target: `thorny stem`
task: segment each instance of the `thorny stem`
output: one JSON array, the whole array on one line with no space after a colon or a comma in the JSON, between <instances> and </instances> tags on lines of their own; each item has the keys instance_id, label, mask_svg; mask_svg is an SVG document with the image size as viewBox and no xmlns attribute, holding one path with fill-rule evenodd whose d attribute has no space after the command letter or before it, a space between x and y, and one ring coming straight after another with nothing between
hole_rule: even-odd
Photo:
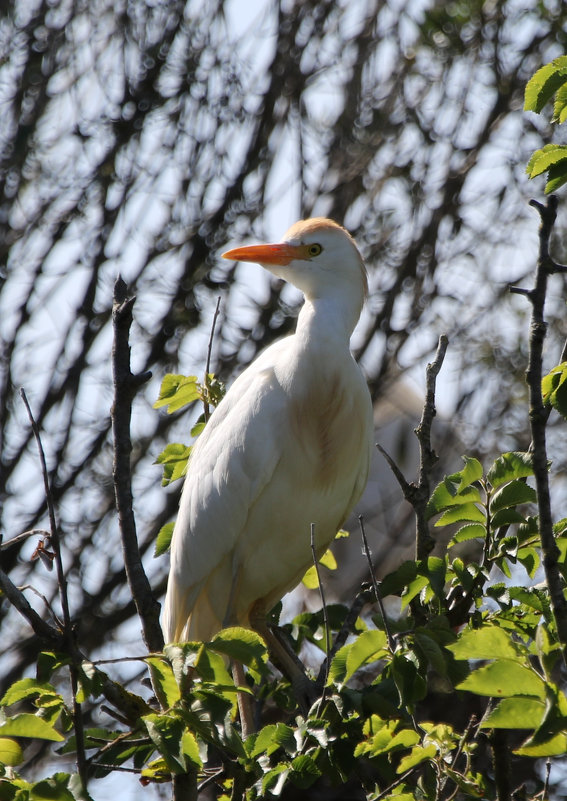
<instances>
[{"instance_id":1,"label":"thorny stem","mask_svg":"<svg viewBox=\"0 0 567 801\"><path fill-rule=\"evenodd\" d=\"M73 722L76 742L77 768L83 788L87 791L87 767L85 745L83 712L81 704L77 700L79 681L79 664L72 656L76 643L75 632L71 619L68 595L67 580L64 569L61 551L61 543L56 519L55 510L40 431L32 412L24 389L20 388L20 393L26 409L37 445L45 491L50 528L49 538L54 551L59 591L63 616L63 637L65 642L70 647L66 648L71 657L69 668L73 701Z\"/></svg>"},{"instance_id":2,"label":"thorny stem","mask_svg":"<svg viewBox=\"0 0 567 801\"><path fill-rule=\"evenodd\" d=\"M532 305L532 314L530 327L529 356L526 377L529 394L529 414L533 451L533 468L539 506L539 528L543 557L543 562L552 610L555 620L564 663L567 667L567 603L563 591L563 584L558 566L559 551L554 538L549 482L546 437L547 412L543 402L541 386L543 370L543 348L546 332L544 309L549 274L565 271L561 266L554 263L549 255L549 242L557 211L557 197L551 196L545 205L533 200L529 203L538 211L541 221L539 236L539 255L534 288L526 294Z\"/></svg>"}]
</instances>

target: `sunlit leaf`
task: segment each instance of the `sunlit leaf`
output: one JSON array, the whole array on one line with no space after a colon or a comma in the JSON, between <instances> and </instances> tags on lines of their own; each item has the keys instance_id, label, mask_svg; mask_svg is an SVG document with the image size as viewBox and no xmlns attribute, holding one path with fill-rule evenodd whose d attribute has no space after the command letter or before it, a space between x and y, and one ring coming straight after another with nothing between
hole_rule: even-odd
<instances>
[{"instance_id":1,"label":"sunlit leaf","mask_svg":"<svg viewBox=\"0 0 567 801\"><path fill-rule=\"evenodd\" d=\"M536 729L542 721L545 714L546 706L544 701L532 697L514 696L515 697L504 698L492 712L481 721L480 728L526 729Z\"/></svg>"},{"instance_id":2,"label":"sunlit leaf","mask_svg":"<svg viewBox=\"0 0 567 801\"><path fill-rule=\"evenodd\" d=\"M534 696L544 700L546 696L545 683L534 671L511 660L499 659L475 670L462 682L458 685L457 689L466 690L482 696L505 697L520 695Z\"/></svg>"},{"instance_id":3,"label":"sunlit leaf","mask_svg":"<svg viewBox=\"0 0 567 801\"><path fill-rule=\"evenodd\" d=\"M175 524L174 522L170 522L161 527L157 536L155 545L154 556L156 558L167 552L171 544L171 541Z\"/></svg>"},{"instance_id":4,"label":"sunlit leaf","mask_svg":"<svg viewBox=\"0 0 567 801\"><path fill-rule=\"evenodd\" d=\"M7 719L7 721L0 726L0 737L15 737L34 738L58 742L62 741L64 738L53 726L41 718L35 715L27 713L22 713Z\"/></svg>"},{"instance_id":5,"label":"sunlit leaf","mask_svg":"<svg viewBox=\"0 0 567 801\"><path fill-rule=\"evenodd\" d=\"M476 629L466 629L459 636L457 641L446 646L458 660L467 659L492 659L497 658L517 660L523 658L523 654L518 650L518 646L513 642L510 634L497 626L483 626Z\"/></svg>"}]
</instances>

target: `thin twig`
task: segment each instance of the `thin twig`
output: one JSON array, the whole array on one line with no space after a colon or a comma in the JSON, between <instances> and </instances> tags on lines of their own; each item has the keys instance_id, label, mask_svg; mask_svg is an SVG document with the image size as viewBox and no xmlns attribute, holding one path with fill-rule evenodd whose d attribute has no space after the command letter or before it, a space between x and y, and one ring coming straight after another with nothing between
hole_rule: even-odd
<instances>
[{"instance_id":1,"label":"thin twig","mask_svg":"<svg viewBox=\"0 0 567 801\"><path fill-rule=\"evenodd\" d=\"M133 399L139 387L152 376L149 372L133 375L130 368L129 332L132 322L132 308L136 298L127 296L127 286L119 276L115 283L112 315L114 336L112 355L114 390L114 400L111 412L114 447L113 474L116 500L121 534L123 555L128 581L142 626L142 634L149 651L158 652L163 649L164 642L159 620L160 605L153 595L151 586L144 569L140 553L133 510L133 501L131 483L131 450L130 425Z\"/></svg>"},{"instance_id":2,"label":"thin twig","mask_svg":"<svg viewBox=\"0 0 567 801\"><path fill-rule=\"evenodd\" d=\"M327 659L331 649L330 636L330 632L327 608L318 560L317 557L315 545L315 524L311 522L310 529L310 540L313 564L314 564L318 582L318 586L322 605L323 617L325 633L325 652ZM327 675L324 676L324 688L326 684ZM327 670L328 672L328 662L326 659Z\"/></svg>"},{"instance_id":3,"label":"thin twig","mask_svg":"<svg viewBox=\"0 0 567 801\"><path fill-rule=\"evenodd\" d=\"M219 315L221 299L220 294L217 298L216 306L212 322L208 345L204 382L205 392L203 398L204 414L205 422L208 422L210 415L210 408L208 400L209 377L212 349L216 324Z\"/></svg>"},{"instance_id":4,"label":"thin twig","mask_svg":"<svg viewBox=\"0 0 567 801\"><path fill-rule=\"evenodd\" d=\"M329 666L338 650L345 644L349 636L353 631L357 620L364 605L371 601L371 593L370 586L365 584L357 594L353 600L341 627L332 645L330 652L322 664L319 671L316 681L317 686L324 686Z\"/></svg>"},{"instance_id":5,"label":"thin twig","mask_svg":"<svg viewBox=\"0 0 567 801\"><path fill-rule=\"evenodd\" d=\"M20 393L26 409L37 445L45 492L50 527L49 540L54 552L60 598L63 615L63 634L66 645L65 650L71 658L69 669L73 702L73 722L76 746L77 768L83 788L86 793L88 782L83 713L82 706L78 700L79 676L79 666L73 657L76 643L74 628L71 619L68 595L67 579L64 571L59 532L56 520L55 508L40 431L32 412L24 389L20 388Z\"/></svg>"},{"instance_id":6,"label":"thin twig","mask_svg":"<svg viewBox=\"0 0 567 801\"><path fill-rule=\"evenodd\" d=\"M366 557L368 564L374 595L380 609L385 632L390 650L392 654L395 649L395 642L390 629L375 573L371 553L369 548L364 526L363 516L359 515L358 517L363 545L363 551Z\"/></svg>"},{"instance_id":7,"label":"thin twig","mask_svg":"<svg viewBox=\"0 0 567 801\"><path fill-rule=\"evenodd\" d=\"M0 550L5 550L10 548L33 536L45 537L49 538L51 537L50 532L45 529L31 529L0 543Z\"/></svg>"}]
</instances>

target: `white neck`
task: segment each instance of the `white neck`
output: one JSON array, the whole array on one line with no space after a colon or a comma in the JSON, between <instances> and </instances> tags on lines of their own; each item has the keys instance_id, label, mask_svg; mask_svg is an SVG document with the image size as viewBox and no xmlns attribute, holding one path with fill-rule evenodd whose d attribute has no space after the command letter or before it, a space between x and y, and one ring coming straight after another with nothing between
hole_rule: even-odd
<instances>
[{"instance_id":1,"label":"white neck","mask_svg":"<svg viewBox=\"0 0 567 801\"><path fill-rule=\"evenodd\" d=\"M333 346L341 344L349 345L351 335L359 319L363 303L362 290L358 299L351 290L350 294L342 293L327 294L323 297L306 297L298 318L296 333L310 343L323 345L327 342Z\"/></svg>"}]
</instances>

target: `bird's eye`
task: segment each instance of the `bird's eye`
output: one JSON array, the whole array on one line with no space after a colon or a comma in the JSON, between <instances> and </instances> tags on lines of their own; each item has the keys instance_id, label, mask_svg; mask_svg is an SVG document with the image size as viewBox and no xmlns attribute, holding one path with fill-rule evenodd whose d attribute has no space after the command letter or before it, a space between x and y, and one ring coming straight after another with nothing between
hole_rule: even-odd
<instances>
[{"instance_id":1,"label":"bird's eye","mask_svg":"<svg viewBox=\"0 0 567 801\"><path fill-rule=\"evenodd\" d=\"M322 251L322 247L319 243L314 243L308 246L308 253L310 257L314 257L319 255Z\"/></svg>"}]
</instances>

